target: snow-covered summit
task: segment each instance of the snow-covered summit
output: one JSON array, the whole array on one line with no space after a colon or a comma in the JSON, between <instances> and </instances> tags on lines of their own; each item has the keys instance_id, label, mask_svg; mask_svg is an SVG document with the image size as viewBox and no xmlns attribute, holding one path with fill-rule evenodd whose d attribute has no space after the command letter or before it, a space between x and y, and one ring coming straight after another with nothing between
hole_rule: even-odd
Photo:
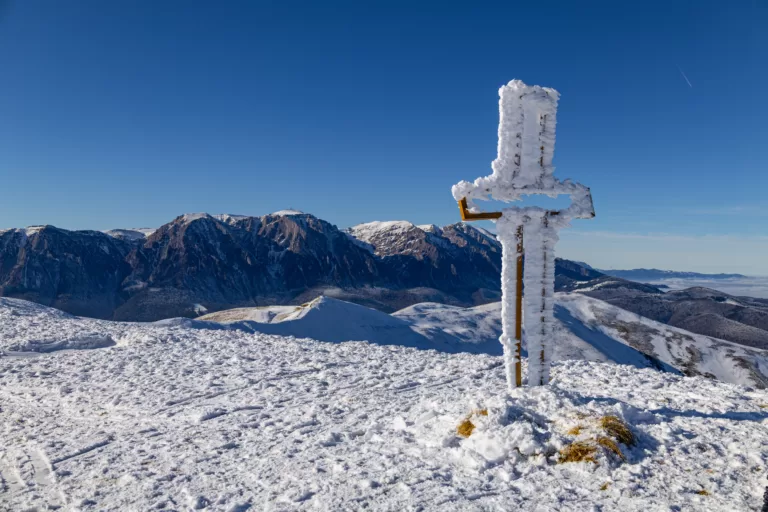
<instances>
[{"instance_id":1,"label":"snow-covered summit","mask_svg":"<svg viewBox=\"0 0 768 512\"><path fill-rule=\"evenodd\" d=\"M217 214L213 217L225 223L232 223L240 221L247 219L252 217L246 215L224 214Z\"/></svg>"},{"instance_id":2,"label":"snow-covered summit","mask_svg":"<svg viewBox=\"0 0 768 512\"><path fill-rule=\"evenodd\" d=\"M213 218L213 216L207 213L201 212L199 213L190 213L181 215L178 219L182 222L187 223L197 220L205 218Z\"/></svg>"},{"instance_id":3,"label":"snow-covered summit","mask_svg":"<svg viewBox=\"0 0 768 512\"><path fill-rule=\"evenodd\" d=\"M104 233L112 237L128 241L138 241L146 238L156 231L156 228L129 228L125 229L115 229L104 231Z\"/></svg>"},{"instance_id":4,"label":"snow-covered summit","mask_svg":"<svg viewBox=\"0 0 768 512\"><path fill-rule=\"evenodd\" d=\"M413 254L423 258L422 251L428 232L407 221L373 221L348 228L346 232L355 239L361 242L369 250L380 256L388 256L396 254Z\"/></svg>"},{"instance_id":5,"label":"snow-covered summit","mask_svg":"<svg viewBox=\"0 0 768 512\"><path fill-rule=\"evenodd\" d=\"M347 230L357 238L364 241L369 241L374 237L383 233L402 234L415 229L422 229L407 221L371 221L373 222L364 223L353 226Z\"/></svg>"},{"instance_id":6,"label":"snow-covered summit","mask_svg":"<svg viewBox=\"0 0 768 512\"><path fill-rule=\"evenodd\" d=\"M305 212L299 211L300 210L288 209L283 209L285 210L280 210L272 213L269 215L278 216L284 216L301 215L305 215Z\"/></svg>"}]
</instances>

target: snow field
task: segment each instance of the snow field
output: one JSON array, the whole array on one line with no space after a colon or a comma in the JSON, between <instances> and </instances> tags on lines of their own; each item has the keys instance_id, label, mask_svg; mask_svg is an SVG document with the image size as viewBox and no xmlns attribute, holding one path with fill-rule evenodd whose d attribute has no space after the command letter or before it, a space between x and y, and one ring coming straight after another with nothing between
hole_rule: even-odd
<instances>
[{"instance_id":1,"label":"snow field","mask_svg":"<svg viewBox=\"0 0 768 512\"><path fill-rule=\"evenodd\" d=\"M361 342L332 343L232 330L212 330L122 323L123 332L114 335L115 347L61 351L30 358L0 357L0 511L61 506L65 510L362 510L674 510L753 510L761 503L768 462L768 393L700 378L687 378L628 366L578 361L554 363L552 386L520 389L507 396L504 369L498 356L454 354ZM558 463L560 449L588 434L591 422L610 413L628 422L639 443L621 447L626 463L606 452L598 453L597 462ZM465 439L455 429L472 411L487 409L487 416L473 415L474 432ZM51 317L49 328L68 325L65 317ZM101 322L83 320L92 332ZM568 434L584 423L580 435Z\"/></svg>"}]
</instances>

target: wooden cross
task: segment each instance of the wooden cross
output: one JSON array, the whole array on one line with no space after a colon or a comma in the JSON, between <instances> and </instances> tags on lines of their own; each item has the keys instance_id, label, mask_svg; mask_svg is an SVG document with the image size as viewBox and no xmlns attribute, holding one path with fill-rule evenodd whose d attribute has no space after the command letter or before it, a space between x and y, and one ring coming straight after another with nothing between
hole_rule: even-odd
<instances>
[{"instance_id":1,"label":"wooden cross","mask_svg":"<svg viewBox=\"0 0 768 512\"><path fill-rule=\"evenodd\" d=\"M589 188L569 180L560 181L553 176L553 160L557 104L559 95L554 89L526 85L517 79L500 89L500 113L498 155L492 164L493 174L470 182L463 181L453 186L452 192L457 201L463 221L497 220L497 237L502 245L502 335L499 340L503 344L508 386L512 388L522 385L521 357L523 309L523 281L526 280L526 329L529 352L529 385L541 385L549 382L549 366L553 350L554 243L557 239L557 231L573 218L589 218L595 215ZM480 212L474 207L473 200L494 199L509 202L518 201L524 196L539 194L553 196L569 194L573 204L561 211L544 210L534 207L508 208L501 212ZM530 261L525 271L523 265L523 237L525 232L528 240ZM534 360L531 353L535 346L541 351ZM514 273L514 287L509 272ZM511 337L513 330L515 343L513 347Z\"/></svg>"}]
</instances>

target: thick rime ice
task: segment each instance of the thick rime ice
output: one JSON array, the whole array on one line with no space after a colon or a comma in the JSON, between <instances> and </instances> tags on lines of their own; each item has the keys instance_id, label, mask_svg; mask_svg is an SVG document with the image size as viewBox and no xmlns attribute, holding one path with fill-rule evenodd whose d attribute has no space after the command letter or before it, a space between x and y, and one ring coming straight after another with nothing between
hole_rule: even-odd
<instances>
[{"instance_id":1,"label":"thick rime ice","mask_svg":"<svg viewBox=\"0 0 768 512\"><path fill-rule=\"evenodd\" d=\"M525 292L524 297L524 319L526 327L526 338L529 357L529 385L547 384L549 380L549 371L553 349L552 342L553 335L554 273L554 246L558 238L556 229L551 225L548 213L543 211L535 211L526 216L523 222L524 240L528 247L525 254L524 275Z\"/></svg>"},{"instance_id":2,"label":"thick rime ice","mask_svg":"<svg viewBox=\"0 0 768 512\"><path fill-rule=\"evenodd\" d=\"M498 222L498 237L503 246L502 267L502 322L503 332L500 340L504 350L509 388L516 386L516 348L513 340L517 317L515 306L517 298L516 280L520 242L517 229L522 226L524 251L524 318L526 326L525 334L529 356L529 385L548 384L552 350L554 278L554 247L558 239L557 228L567 226L571 218L590 218L595 215L589 188L570 180L560 181L553 176L554 169L553 162L557 106L560 93L553 89L525 85L521 80L513 80L500 89L500 119L498 133L498 155L492 164L493 174L479 178L472 183L463 181L453 186L452 193L457 202L466 199L470 211L479 212L473 200L493 199L507 202L520 200L523 196L541 194L553 197L564 194L571 195L572 204L564 210L555 213L536 207L504 209Z\"/></svg>"},{"instance_id":3,"label":"thick rime ice","mask_svg":"<svg viewBox=\"0 0 768 512\"><path fill-rule=\"evenodd\" d=\"M508 387L512 389L516 386L517 378L517 363L520 359L516 352L516 345L514 339L517 318L516 303L517 296L516 279L518 267L518 259L521 254L517 231L518 224L513 217L504 215L497 223L498 238L502 244L502 263L501 280L503 293L501 304L502 333L500 339L503 349Z\"/></svg>"}]
</instances>

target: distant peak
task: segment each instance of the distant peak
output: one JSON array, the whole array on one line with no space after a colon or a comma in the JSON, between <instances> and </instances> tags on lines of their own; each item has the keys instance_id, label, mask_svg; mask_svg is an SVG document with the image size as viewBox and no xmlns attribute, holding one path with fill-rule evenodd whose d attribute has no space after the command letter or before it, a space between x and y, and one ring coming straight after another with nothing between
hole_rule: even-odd
<instances>
[{"instance_id":1,"label":"distant peak","mask_svg":"<svg viewBox=\"0 0 768 512\"><path fill-rule=\"evenodd\" d=\"M35 234L43 230L49 226L45 225L35 225L33 226L29 226L24 229L25 234L28 236Z\"/></svg>"},{"instance_id":2,"label":"distant peak","mask_svg":"<svg viewBox=\"0 0 768 512\"><path fill-rule=\"evenodd\" d=\"M210 214L206 213L188 213L180 216L176 219L184 223L188 223L197 220L205 218L214 218Z\"/></svg>"},{"instance_id":3,"label":"distant peak","mask_svg":"<svg viewBox=\"0 0 768 512\"><path fill-rule=\"evenodd\" d=\"M373 221L371 222L359 224L349 228L352 231L378 231L401 230L408 230L418 227L408 221Z\"/></svg>"},{"instance_id":4,"label":"distant peak","mask_svg":"<svg viewBox=\"0 0 768 512\"><path fill-rule=\"evenodd\" d=\"M282 210L275 212L274 212L269 215L278 216L286 216L299 215L303 215L306 213L301 211L292 209L284 209L286 210Z\"/></svg>"},{"instance_id":5,"label":"distant peak","mask_svg":"<svg viewBox=\"0 0 768 512\"><path fill-rule=\"evenodd\" d=\"M423 231L430 233L435 233L439 234L441 232L441 228L438 226L434 224L426 224L424 225L418 225L417 227Z\"/></svg>"},{"instance_id":6,"label":"distant peak","mask_svg":"<svg viewBox=\"0 0 768 512\"><path fill-rule=\"evenodd\" d=\"M212 216L221 221L226 223L230 223L239 221L251 218L251 216L244 215L228 214L217 214Z\"/></svg>"},{"instance_id":7,"label":"distant peak","mask_svg":"<svg viewBox=\"0 0 768 512\"><path fill-rule=\"evenodd\" d=\"M157 230L153 228L119 228L105 231L104 233L114 238L116 238L131 241L141 240L148 237Z\"/></svg>"}]
</instances>

